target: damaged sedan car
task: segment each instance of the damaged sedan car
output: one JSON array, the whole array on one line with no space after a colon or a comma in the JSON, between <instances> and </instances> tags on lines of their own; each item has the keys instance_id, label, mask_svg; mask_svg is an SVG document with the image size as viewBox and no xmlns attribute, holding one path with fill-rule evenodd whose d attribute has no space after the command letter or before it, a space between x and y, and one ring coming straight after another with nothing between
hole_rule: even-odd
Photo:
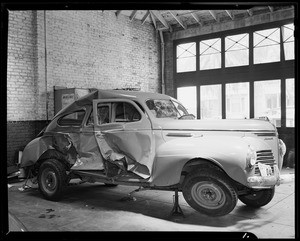
<instances>
[{"instance_id":1,"label":"damaged sedan car","mask_svg":"<svg viewBox=\"0 0 300 241\"><path fill-rule=\"evenodd\" d=\"M67 106L56 114L48 126L33 140L24 149L21 161L21 167L27 169L27 174L37 178L40 191L46 199L57 201L62 198L65 189L73 178L89 182L100 182L109 185L129 185L150 190L168 190L182 193L188 204L200 213L211 216L222 216L231 212L235 207L239 198L244 204L254 207L260 207L269 203L273 198L276 186L280 184L280 173L285 152L285 144L279 139L276 127L269 120L257 119L229 120L198 120L177 100L169 96L161 94L135 91L115 90L95 90Z\"/></svg>"}]
</instances>

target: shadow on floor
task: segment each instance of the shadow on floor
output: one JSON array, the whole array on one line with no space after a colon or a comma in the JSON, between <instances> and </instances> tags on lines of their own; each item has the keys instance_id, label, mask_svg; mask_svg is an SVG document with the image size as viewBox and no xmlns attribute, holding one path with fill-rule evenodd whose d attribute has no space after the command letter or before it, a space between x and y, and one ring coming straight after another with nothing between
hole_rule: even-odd
<instances>
[{"instance_id":1,"label":"shadow on floor","mask_svg":"<svg viewBox=\"0 0 300 241\"><path fill-rule=\"evenodd\" d=\"M82 185L68 187L66 190L62 200L58 202L52 202L44 199L42 195L37 188L31 188L24 191L22 196L22 202L31 202L33 201L48 208L56 206L61 208L61 210L66 209L76 212L80 210L85 210L94 212L105 211L125 211L140 214L151 217L182 224L202 225L202 226L222 228L241 224L245 225L245 223L254 218L259 210L250 208L246 206L238 206L228 215L221 217L211 217L201 214L187 205L179 204L184 214L184 217L172 216L170 215L173 207L173 200L161 200L160 197L150 199L146 196L141 195L135 196L135 200L125 199L124 201L124 197L128 197L128 193L136 189L136 187L126 187L122 186L114 187L108 187L101 184L84 184ZM260 220L256 222L249 223L249 227L253 228L256 226L262 227L264 225L269 223L271 221Z\"/></svg>"}]
</instances>

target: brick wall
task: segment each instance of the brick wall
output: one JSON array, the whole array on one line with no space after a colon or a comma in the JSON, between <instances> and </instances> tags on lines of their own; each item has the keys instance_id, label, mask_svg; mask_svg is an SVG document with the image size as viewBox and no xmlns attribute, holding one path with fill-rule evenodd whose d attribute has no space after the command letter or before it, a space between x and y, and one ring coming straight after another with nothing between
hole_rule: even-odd
<instances>
[{"instance_id":1,"label":"brick wall","mask_svg":"<svg viewBox=\"0 0 300 241\"><path fill-rule=\"evenodd\" d=\"M70 88L101 88L105 89L134 87L139 88L143 91L161 92L160 75L160 47L159 36L151 25L147 23L142 24L139 20L129 21L129 17L122 15L116 17L114 13L109 11L9 11L8 49L7 90L7 151L9 161L14 159L15 153L27 143L41 127L33 123L52 118L54 114L54 86L62 86ZM20 127L23 132L18 132Z\"/></svg>"}]
</instances>

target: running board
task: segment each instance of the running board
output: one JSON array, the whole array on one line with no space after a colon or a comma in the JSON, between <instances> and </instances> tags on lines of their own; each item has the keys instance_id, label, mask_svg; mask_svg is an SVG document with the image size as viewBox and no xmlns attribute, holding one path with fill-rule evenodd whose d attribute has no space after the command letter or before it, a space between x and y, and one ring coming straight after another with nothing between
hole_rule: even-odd
<instances>
[{"instance_id":1,"label":"running board","mask_svg":"<svg viewBox=\"0 0 300 241\"><path fill-rule=\"evenodd\" d=\"M77 174L82 177L89 177L94 179L100 182L110 183L126 185L131 185L136 184L137 186L141 185L145 186L149 185L147 179L132 178L132 176L138 176L134 174L125 174L125 175L114 178L114 177L111 178L107 177L103 171L87 170L73 170L71 171L75 174Z\"/></svg>"}]
</instances>

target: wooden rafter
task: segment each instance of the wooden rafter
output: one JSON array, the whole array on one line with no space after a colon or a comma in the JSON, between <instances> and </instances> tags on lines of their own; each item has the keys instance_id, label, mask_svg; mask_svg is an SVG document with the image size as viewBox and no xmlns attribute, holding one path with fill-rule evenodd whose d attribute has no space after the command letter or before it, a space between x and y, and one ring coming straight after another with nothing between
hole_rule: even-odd
<instances>
[{"instance_id":1,"label":"wooden rafter","mask_svg":"<svg viewBox=\"0 0 300 241\"><path fill-rule=\"evenodd\" d=\"M149 11L154 14L152 15L155 15L158 19L164 26L170 30L170 32L172 32L172 28L171 27L166 21L163 16L158 12L160 11L154 10Z\"/></svg>"},{"instance_id":2,"label":"wooden rafter","mask_svg":"<svg viewBox=\"0 0 300 241\"><path fill-rule=\"evenodd\" d=\"M177 16L175 15L177 14L172 11L169 11L175 20L185 29L187 28L186 24Z\"/></svg>"},{"instance_id":3,"label":"wooden rafter","mask_svg":"<svg viewBox=\"0 0 300 241\"><path fill-rule=\"evenodd\" d=\"M227 10L225 10L228 16L229 16L233 21L234 17L231 11Z\"/></svg>"},{"instance_id":4,"label":"wooden rafter","mask_svg":"<svg viewBox=\"0 0 300 241\"><path fill-rule=\"evenodd\" d=\"M129 18L131 22L132 20L133 22L133 20L135 17L137 13L137 10L133 10Z\"/></svg>"},{"instance_id":5,"label":"wooden rafter","mask_svg":"<svg viewBox=\"0 0 300 241\"><path fill-rule=\"evenodd\" d=\"M194 13L190 11L191 16L194 18L199 25L203 25L202 24L199 17Z\"/></svg>"},{"instance_id":6,"label":"wooden rafter","mask_svg":"<svg viewBox=\"0 0 300 241\"><path fill-rule=\"evenodd\" d=\"M247 11L249 15L249 16L253 16L253 13L251 9L247 10Z\"/></svg>"},{"instance_id":7,"label":"wooden rafter","mask_svg":"<svg viewBox=\"0 0 300 241\"><path fill-rule=\"evenodd\" d=\"M122 10L117 10L115 13L116 17L118 17Z\"/></svg>"},{"instance_id":8,"label":"wooden rafter","mask_svg":"<svg viewBox=\"0 0 300 241\"><path fill-rule=\"evenodd\" d=\"M268 6L268 7L271 13L272 12L274 11L274 7L270 6Z\"/></svg>"},{"instance_id":9,"label":"wooden rafter","mask_svg":"<svg viewBox=\"0 0 300 241\"><path fill-rule=\"evenodd\" d=\"M142 25L143 25L150 14L150 12L148 9L145 15L144 15L141 21L142 21Z\"/></svg>"},{"instance_id":10,"label":"wooden rafter","mask_svg":"<svg viewBox=\"0 0 300 241\"><path fill-rule=\"evenodd\" d=\"M153 13L152 12L151 10L150 13L151 19L154 25L155 29L157 29L157 27L155 17Z\"/></svg>"},{"instance_id":11,"label":"wooden rafter","mask_svg":"<svg viewBox=\"0 0 300 241\"><path fill-rule=\"evenodd\" d=\"M216 12L213 10L209 10L209 12L214 19L218 22L219 22L219 21L217 17Z\"/></svg>"}]
</instances>

